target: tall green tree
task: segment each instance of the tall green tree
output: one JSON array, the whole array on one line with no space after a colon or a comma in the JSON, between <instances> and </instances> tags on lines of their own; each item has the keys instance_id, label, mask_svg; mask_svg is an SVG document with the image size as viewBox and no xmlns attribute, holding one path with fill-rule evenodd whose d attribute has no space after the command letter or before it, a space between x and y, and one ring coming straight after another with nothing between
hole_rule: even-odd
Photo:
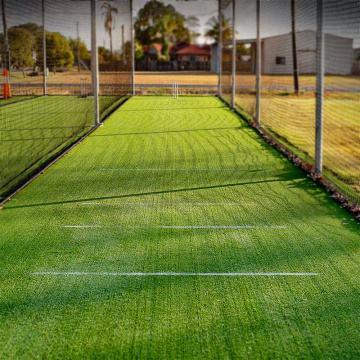
<instances>
[{"instance_id":1,"label":"tall green tree","mask_svg":"<svg viewBox=\"0 0 360 360\"><path fill-rule=\"evenodd\" d=\"M217 42L219 41L219 21L217 17L213 16L207 23L206 25L210 27L205 31L205 37L206 37ZM232 27L230 23L230 19L226 19L222 16L222 40L225 41L230 41L232 38Z\"/></svg>"},{"instance_id":2,"label":"tall green tree","mask_svg":"<svg viewBox=\"0 0 360 360\"><path fill-rule=\"evenodd\" d=\"M46 32L46 53L47 65L52 71L56 72L57 69L62 68L71 68L74 62L74 55L70 48L69 41L59 33ZM37 65L42 68L43 66L43 49L42 38L37 38Z\"/></svg>"},{"instance_id":3,"label":"tall green tree","mask_svg":"<svg viewBox=\"0 0 360 360\"><path fill-rule=\"evenodd\" d=\"M109 34L110 42L110 52L112 56L113 54L113 40L112 35L115 28L115 14L118 14L118 10L117 8L112 6L109 2L107 2L100 8L103 10L103 14L101 14L105 17L104 28L105 26L105 31Z\"/></svg>"},{"instance_id":4,"label":"tall green tree","mask_svg":"<svg viewBox=\"0 0 360 360\"><path fill-rule=\"evenodd\" d=\"M75 60L78 64L79 60L77 58L78 50L79 46L80 60L87 64L88 67L91 59L91 55L85 43L80 39L69 38L69 44L70 48L74 55Z\"/></svg>"},{"instance_id":5,"label":"tall green tree","mask_svg":"<svg viewBox=\"0 0 360 360\"><path fill-rule=\"evenodd\" d=\"M12 67L18 68L22 70L25 78L25 68L33 66L35 62L34 53L36 46L35 38L31 32L22 28L18 27L11 27L8 31L8 37L10 52L10 62ZM4 39L2 35L0 39L2 49L4 43Z\"/></svg>"},{"instance_id":6,"label":"tall green tree","mask_svg":"<svg viewBox=\"0 0 360 360\"><path fill-rule=\"evenodd\" d=\"M177 25L175 19L169 14L168 14L163 17L157 20L156 27L158 31L156 35L157 38L159 39L162 46L161 54L163 59L167 61L170 59L169 54L170 46L170 42Z\"/></svg>"},{"instance_id":7,"label":"tall green tree","mask_svg":"<svg viewBox=\"0 0 360 360\"><path fill-rule=\"evenodd\" d=\"M110 51L103 46L100 46L99 48L98 46L99 63L103 63L110 62L111 60L112 55L111 55Z\"/></svg>"},{"instance_id":8,"label":"tall green tree","mask_svg":"<svg viewBox=\"0 0 360 360\"><path fill-rule=\"evenodd\" d=\"M190 31L186 24L186 20L185 16L181 14L171 5L166 5L162 2L157 0L149 0L143 8L139 10L138 17L134 24L136 40L143 46L148 46L157 43L162 43L169 42L173 43L178 42L190 42Z\"/></svg>"}]
</instances>

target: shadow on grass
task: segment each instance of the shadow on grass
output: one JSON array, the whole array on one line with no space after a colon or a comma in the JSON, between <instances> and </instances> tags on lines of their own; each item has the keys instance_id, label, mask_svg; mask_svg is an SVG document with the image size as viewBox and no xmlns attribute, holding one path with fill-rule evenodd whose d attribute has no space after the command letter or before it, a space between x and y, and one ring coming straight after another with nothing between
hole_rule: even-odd
<instances>
[{"instance_id":1,"label":"shadow on grass","mask_svg":"<svg viewBox=\"0 0 360 360\"><path fill-rule=\"evenodd\" d=\"M163 131L143 132L128 133L110 134L95 134L91 136L91 138L96 137L106 137L117 136L138 135L161 134L172 133L195 132L206 131L227 130L237 130L243 128L248 128L248 126L239 126L237 127L233 127L217 128L197 129L176 130Z\"/></svg>"},{"instance_id":2,"label":"shadow on grass","mask_svg":"<svg viewBox=\"0 0 360 360\"><path fill-rule=\"evenodd\" d=\"M295 177L283 176L277 179L267 180L252 181L240 183L236 183L216 185L177 189L158 191L143 192L137 193L118 195L101 197L97 197L77 199L44 203L38 203L26 205L7 207L4 209L8 210L22 208L27 208L43 206L47 206L64 204L71 203L91 201L104 200L118 199L154 195L173 193L202 190L222 188L226 188L257 184L285 181L293 180Z\"/></svg>"}]
</instances>

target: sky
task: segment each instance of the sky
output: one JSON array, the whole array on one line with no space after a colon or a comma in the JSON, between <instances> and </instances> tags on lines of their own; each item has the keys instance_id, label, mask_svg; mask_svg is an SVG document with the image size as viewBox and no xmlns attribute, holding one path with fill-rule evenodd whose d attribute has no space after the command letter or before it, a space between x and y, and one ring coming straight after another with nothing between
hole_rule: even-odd
<instances>
[{"instance_id":1,"label":"sky","mask_svg":"<svg viewBox=\"0 0 360 360\"><path fill-rule=\"evenodd\" d=\"M79 32L80 36L90 48L90 31L91 27L90 6L90 0L45 0L45 22L47 31L57 31L68 37L77 38L77 22L79 25ZM360 47L360 0L325 0L325 31L341 36L354 38L354 47ZM261 0L261 35L264 37L287 33L291 31L290 0ZM33 22L41 25L41 0L5 0L7 15L8 27L22 23ZM173 0L161 0L166 4L171 4L181 13L185 16L194 16L198 17L200 24L199 32L203 34L207 27L206 23L213 15L217 16L218 4L216 0L181 1ZM238 39L244 39L255 38L256 34L255 10L256 0L236 0L236 30ZM130 40L130 15L129 0L112 0L111 4L119 9L119 13L116 17L116 26L114 32L114 50L120 49L122 41L121 26L124 25L125 31L125 41ZM297 5L296 12L296 18L297 30L316 29L316 0L296 0ZM109 49L109 37L104 28L104 19L101 8L105 1L97 1L97 15L98 45L104 45ZM133 0L134 16L136 16L139 9L144 6L147 0ZM232 18L232 7L228 6L224 11L225 18ZM208 41L202 35L197 41L201 43ZM0 31L2 31L2 20L0 19Z\"/></svg>"}]
</instances>

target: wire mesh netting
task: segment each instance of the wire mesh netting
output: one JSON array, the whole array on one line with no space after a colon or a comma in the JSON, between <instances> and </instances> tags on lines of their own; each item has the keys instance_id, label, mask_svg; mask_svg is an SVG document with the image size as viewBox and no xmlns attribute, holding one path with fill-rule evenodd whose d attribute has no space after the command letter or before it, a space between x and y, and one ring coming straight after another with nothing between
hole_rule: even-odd
<instances>
[{"instance_id":1,"label":"wire mesh netting","mask_svg":"<svg viewBox=\"0 0 360 360\"><path fill-rule=\"evenodd\" d=\"M316 97L316 79L317 63L316 52L317 2L310 0L260 0L261 64L261 124L281 142L306 161L312 163L315 158ZM357 70L358 58L357 50L360 46L360 2L355 0L323 0L325 67L324 88L323 153L324 175L344 193L354 201L360 201L360 145L359 140L360 118L360 78ZM255 75L256 63L256 1L237 0L235 21L236 31L236 105L245 115L256 118L256 79Z\"/></svg>"},{"instance_id":2,"label":"wire mesh netting","mask_svg":"<svg viewBox=\"0 0 360 360\"><path fill-rule=\"evenodd\" d=\"M130 1L126 0L115 0L111 1L97 1L97 37L99 56L99 70L100 92L99 105L102 116L106 115L118 105L126 95L132 94L132 65L131 42L131 14Z\"/></svg>"},{"instance_id":3,"label":"wire mesh netting","mask_svg":"<svg viewBox=\"0 0 360 360\"><path fill-rule=\"evenodd\" d=\"M212 31L218 26L218 0L187 1L183 0L172 0L154 1L136 0L134 4L134 26L136 43L135 47L136 61L136 95L172 95L172 81L179 81L179 95L218 95L217 59L217 48L211 44L216 34ZM208 36L204 35L208 30L213 32Z\"/></svg>"},{"instance_id":4,"label":"wire mesh netting","mask_svg":"<svg viewBox=\"0 0 360 360\"><path fill-rule=\"evenodd\" d=\"M221 36L222 40L221 45L221 94L223 98L230 103L231 94L232 74L232 50L233 26L232 1L228 0L221 0L220 4L221 14Z\"/></svg>"},{"instance_id":5,"label":"wire mesh netting","mask_svg":"<svg viewBox=\"0 0 360 360\"><path fill-rule=\"evenodd\" d=\"M36 0L28 1L4 1L10 51L11 99L0 98L0 148L0 197L15 188L52 158L89 131L95 124L95 110L91 71L91 10L90 1L65 0L60 2ZM109 16L104 5L108 2L98 2L97 12L98 44L105 42L105 46L99 46L100 70L100 93L99 104L100 120L104 119L114 107L123 101L132 90L130 30L130 9L129 0L111 2L113 48L112 53L105 37L109 35L104 26ZM2 30L1 39L1 68L7 68L4 34ZM45 36L43 30L43 20L45 25ZM44 68L44 47L46 55ZM3 20L0 25L4 29Z\"/></svg>"},{"instance_id":6,"label":"wire mesh netting","mask_svg":"<svg viewBox=\"0 0 360 360\"><path fill-rule=\"evenodd\" d=\"M260 114L261 124L281 142L311 164L315 158L316 100L317 46L317 1L309 0L235 0L235 16L233 20L233 2L229 0L207 0L194 12L203 26L209 28L214 43L205 47L189 45L171 45L172 35L165 36L163 46L170 44L166 66L182 66L197 63L194 59L200 56L196 51L211 52L208 77L197 80L195 74L179 78L174 70L158 77L158 82L140 83L136 90L140 94L171 94L173 80L178 80L180 95L213 95L217 94L216 75L221 67L221 93L226 102L231 103L233 56L233 27L236 35L236 76L235 101L239 110L254 119L256 115L256 64L257 60L256 21L257 2L260 4L261 86ZM1 66L7 69L9 61L6 49L3 18L7 20L12 98L0 98L1 154L0 195L19 183L56 153L91 129L94 123L94 90L92 74L91 29L91 8L89 0L66 0L59 2L48 0L4 0L6 16L1 13ZM360 4L358 0L323 0L325 67L323 113L323 161L326 177L351 198L359 201L360 185L360 148L359 144L360 126L360 75L359 71L360 53ZM99 84L100 119L103 119L133 91L131 33L131 5L129 0L96 1ZM221 9L222 44L221 49L221 66L218 57L219 4ZM186 18L190 30L196 35L198 25L191 16ZM138 12L147 2L143 0L134 14L135 31L140 17ZM165 66L161 61L162 49L157 63ZM167 5L175 5L181 2L171 1ZM148 51L150 62L152 49L150 45ZM136 66L144 65L142 59ZM188 3L195 8L195 2Z\"/></svg>"},{"instance_id":7,"label":"wire mesh netting","mask_svg":"<svg viewBox=\"0 0 360 360\"><path fill-rule=\"evenodd\" d=\"M353 193L353 197L360 200L360 153L360 74L355 72L354 65L360 59L354 49L360 48L360 2L353 0L326 0L324 4L325 57L325 72L324 85L325 89L324 98L324 126L323 159L324 165L331 173L331 178L342 192L345 187L336 179L338 178L350 186L357 194Z\"/></svg>"}]
</instances>

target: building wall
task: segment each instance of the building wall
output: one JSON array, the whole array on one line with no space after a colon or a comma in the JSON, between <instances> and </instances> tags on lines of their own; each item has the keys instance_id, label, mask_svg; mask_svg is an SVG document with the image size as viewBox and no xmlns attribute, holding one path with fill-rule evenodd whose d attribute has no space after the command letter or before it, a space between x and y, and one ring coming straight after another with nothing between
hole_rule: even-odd
<instances>
[{"instance_id":1,"label":"building wall","mask_svg":"<svg viewBox=\"0 0 360 360\"><path fill-rule=\"evenodd\" d=\"M351 74L352 67L353 63L353 39L346 38L342 38L331 34L325 34L325 73L328 74L343 75L347 75Z\"/></svg>"},{"instance_id":2,"label":"building wall","mask_svg":"<svg viewBox=\"0 0 360 360\"><path fill-rule=\"evenodd\" d=\"M292 46L291 33L263 39L263 69L265 74L281 74L285 75L292 74L293 70L292 51ZM325 34L325 74L347 75L351 73L353 53L352 45L353 39L344 38L329 34ZM303 31L297 33L297 39L298 61L300 74L312 74L316 73L316 31ZM276 57L285 58L285 64L276 64Z\"/></svg>"}]
</instances>

